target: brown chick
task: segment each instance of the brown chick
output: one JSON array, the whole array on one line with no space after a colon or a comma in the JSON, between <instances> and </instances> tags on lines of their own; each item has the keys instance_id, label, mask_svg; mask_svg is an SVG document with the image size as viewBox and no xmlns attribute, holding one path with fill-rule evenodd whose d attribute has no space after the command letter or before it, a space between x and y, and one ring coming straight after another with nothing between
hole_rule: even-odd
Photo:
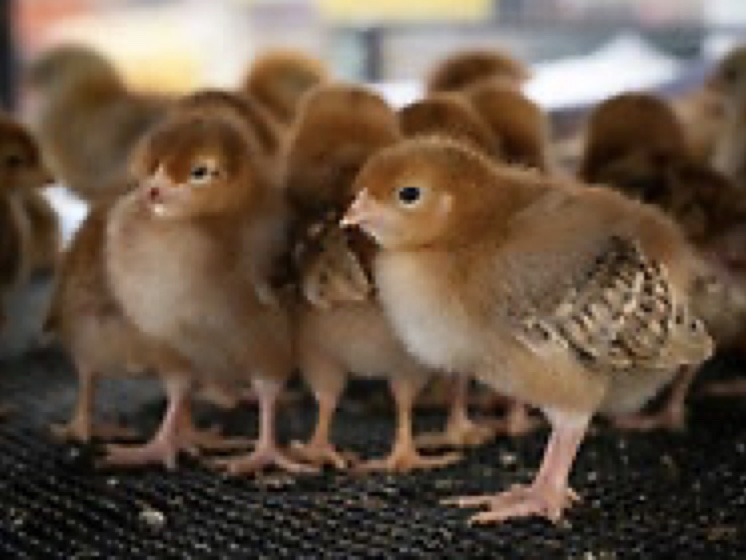
<instances>
[{"instance_id":1,"label":"brown chick","mask_svg":"<svg viewBox=\"0 0 746 560\"><path fill-rule=\"evenodd\" d=\"M144 137L132 155L132 174L138 186L113 206L106 228L105 264L114 297L128 319L154 345L151 360L166 385L169 404L158 433L144 446L108 446L107 465L138 465L156 462L172 462L176 453L185 446L182 421L193 387L206 382L223 385L252 383L259 399L260 413L259 437L254 452L217 463L232 474L251 473L273 464L296 473L310 469L289 459L280 451L275 438L275 404L294 363L287 302L278 294L268 303L262 296L278 257L287 249L285 237L286 217L282 193L264 168L260 149L243 120L222 110L175 111Z\"/></svg>"},{"instance_id":2,"label":"brown chick","mask_svg":"<svg viewBox=\"0 0 746 560\"><path fill-rule=\"evenodd\" d=\"M51 177L43 164L37 144L27 130L7 116L0 114L0 200L3 230L1 280L3 299L7 291L23 282L32 274L38 271L51 271L56 263L59 244L59 231L56 214L38 190L51 183Z\"/></svg>"},{"instance_id":3,"label":"brown chick","mask_svg":"<svg viewBox=\"0 0 746 560\"><path fill-rule=\"evenodd\" d=\"M112 291L105 264L105 235L113 203L103 203L94 207L76 234L63 260L46 329L55 334L63 346L70 354L76 369L79 384L76 404L71 418L66 424L52 425L52 433L60 440L87 443L93 438L105 440L134 437L134 431L124 426L92 420L96 383L101 376L116 377L155 374L155 362L147 357L154 351L154 346L125 315ZM214 431L201 431L192 425L188 402L184 402L182 411L180 441L183 448L193 453L200 449L231 449L245 445L245 440L224 438ZM200 92L187 98L178 106L179 110L221 110L240 115L230 98L208 92ZM175 468L176 452L163 459L168 468ZM117 190L131 190L129 186ZM207 385L209 391L217 388Z\"/></svg>"},{"instance_id":4,"label":"brown chick","mask_svg":"<svg viewBox=\"0 0 746 560\"><path fill-rule=\"evenodd\" d=\"M300 51L289 49L276 49L264 53L254 60L243 82L241 89L265 108L278 123L287 126L295 116L300 100L305 93L314 87L329 80L329 72L320 61Z\"/></svg>"},{"instance_id":5,"label":"brown chick","mask_svg":"<svg viewBox=\"0 0 746 560\"><path fill-rule=\"evenodd\" d=\"M162 116L170 101L164 98L139 94L128 90L112 64L95 51L83 46L67 45L55 48L41 55L25 72L25 86L33 102L32 126L39 139L45 160L56 177L85 200L93 202L105 199L121 194L114 189L126 187L127 158L132 147L146 130Z\"/></svg>"},{"instance_id":6,"label":"brown chick","mask_svg":"<svg viewBox=\"0 0 746 560\"><path fill-rule=\"evenodd\" d=\"M496 496L456 499L458 506L487 506L487 510L471 518L474 523L499 522L509 518L538 515L557 520L577 496L567 485L570 470L591 418L597 412L616 414L641 407L682 366L700 363L712 353L712 343L702 324L689 310L689 289L697 277L699 262L673 223L658 212L611 191L551 181L532 173L493 164L481 155L455 143L437 139L407 140L372 157L355 182L360 191L343 222L361 226L383 247L375 262L376 283L384 310L410 351L428 365L455 372L470 372L500 392L541 409L553 427L540 470L531 486L519 486Z\"/></svg>"},{"instance_id":7,"label":"brown chick","mask_svg":"<svg viewBox=\"0 0 746 560\"><path fill-rule=\"evenodd\" d=\"M66 424L52 426L53 433L58 439L87 443L93 438L108 440L134 436L133 431L121 425L92 421L96 382L100 376L117 377L153 373L153 364L143 357L151 351L149 342L123 313L111 290L104 263L106 226L113 203L103 203L95 206L78 231L65 255L57 282L46 330L54 333L71 356L77 372L79 385L77 400L72 417ZM237 117L244 116L248 101L237 95L203 90L183 99L174 110L184 111L224 111ZM183 442L189 441L192 448L229 449L244 443L240 439L226 440L210 432L201 432L189 424L191 420L187 410L183 416ZM112 189L123 192L132 189L129 185ZM175 466L175 455L167 461L170 467Z\"/></svg>"},{"instance_id":8,"label":"brown chick","mask_svg":"<svg viewBox=\"0 0 746 560\"><path fill-rule=\"evenodd\" d=\"M460 51L442 60L432 71L427 80L426 88L428 92L458 91L463 90L483 80L491 80L496 79L507 85L518 88L524 84L530 77L530 72L527 66L510 55L497 49L483 50L476 49Z\"/></svg>"},{"instance_id":9,"label":"brown chick","mask_svg":"<svg viewBox=\"0 0 746 560\"><path fill-rule=\"evenodd\" d=\"M465 92L474 108L499 142L499 148L493 152L492 156L508 163L537 169L543 172L554 172L554 167L549 154L550 127L548 118L542 109L518 90L497 81L483 81L469 88Z\"/></svg>"},{"instance_id":10,"label":"brown chick","mask_svg":"<svg viewBox=\"0 0 746 560\"><path fill-rule=\"evenodd\" d=\"M710 79L709 86L721 99L724 125L715 146L712 162L713 166L732 180L741 188L746 188L746 125L746 44L733 49L720 61Z\"/></svg>"},{"instance_id":11,"label":"brown chick","mask_svg":"<svg viewBox=\"0 0 746 560\"><path fill-rule=\"evenodd\" d=\"M439 135L467 143L484 154L501 157L498 140L484 123L469 102L461 95L453 93L434 93L399 110L400 126L405 137ZM424 448L477 446L494 437L496 430L487 425L473 422L469 417L468 408L470 380L465 376L443 379L449 385L445 395L449 408L449 412L445 430L441 433L426 433L417 438L417 446ZM507 417L503 427L509 435L523 435L533 428L525 408L517 403L509 403Z\"/></svg>"},{"instance_id":12,"label":"brown chick","mask_svg":"<svg viewBox=\"0 0 746 560\"><path fill-rule=\"evenodd\" d=\"M348 461L330 440L330 428L335 410L350 372L356 375L388 378L397 409L397 432L391 451L387 457L357 465L360 471L382 470L402 472L417 468L440 467L460 458L454 454L432 457L421 457L414 445L412 433L412 411L415 398L432 374L413 359L394 335L378 303L365 293L355 298L356 291L330 286L342 269L358 266L364 276L369 269L373 245L363 237L344 238L337 222L353 197L352 185L357 172L371 155L400 139L396 115L381 97L361 87L339 84L318 87L304 99L299 115L290 132L287 153L286 183L290 200L300 223L310 225L316 246L300 263L299 272L306 302L297 309L299 367L316 398L319 412L315 431L308 443L294 443L294 453L305 460L317 464L329 463L338 468L346 468ZM330 224L327 215L336 217ZM297 230L303 235L304 224ZM363 276L366 288L369 279Z\"/></svg>"}]
</instances>

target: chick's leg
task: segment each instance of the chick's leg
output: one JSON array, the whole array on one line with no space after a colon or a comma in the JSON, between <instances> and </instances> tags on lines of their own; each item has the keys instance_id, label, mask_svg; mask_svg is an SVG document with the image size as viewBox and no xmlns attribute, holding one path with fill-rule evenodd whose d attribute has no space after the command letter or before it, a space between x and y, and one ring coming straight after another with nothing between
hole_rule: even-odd
<instances>
[{"instance_id":1,"label":"chick's leg","mask_svg":"<svg viewBox=\"0 0 746 560\"><path fill-rule=\"evenodd\" d=\"M696 373L696 368L686 367L679 374L673 383L666 401L658 412L651 414L642 413L618 417L614 419L614 425L621 429L643 431L650 431L660 429L672 431L683 431L686 426L686 413L685 402Z\"/></svg>"},{"instance_id":2,"label":"chick's leg","mask_svg":"<svg viewBox=\"0 0 746 560\"><path fill-rule=\"evenodd\" d=\"M215 467L226 471L231 475L248 475L257 473L272 465L289 472L298 474L303 473L315 473L317 469L294 461L288 457L279 449L276 439L275 419L276 405L284 384L282 381L263 379L254 379L254 386L259 402L260 419L259 424L259 436L254 451L245 455L217 460L212 463Z\"/></svg>"},{"instance_id":3,"label":"chick's leg","mask_svg":"<svg viewBox=\"0 0 746 560\"><path fill-rule=\"evenodd\" d=\"M397 427L395 439L391 452L386 458L369 461L358 466L356 470L363 472L379 471L396 472L408 472L415 469L426 469L443 467L459 461L462 457L459 453L452 453L435 456L426 456L420 455L416 448L412 432L412 411L415 398L425 384L425 378L418 376L404 377L391 379L390 386L396 404L397 416Z\"/></svg>"},{"instance_id":4,"label":"chick's leg","mask_svg":"<svg viewBox=\"0 0 746 560\"><path fill-rule=\"evenodd\" d=\"M491 439L496 435L496 430L486 425L480 425L471 420L468 411L469 378L465 376L460 376L452 381L453 393L445 432L425 433L418 437L416 441L418 447L425 449L444 447L469 447L482 445Z\"/></svg>"},{"instance_id":5,"label":"chick's leg","mask_svg":"<svg viewBox=\"0 0 746 560\"><path fill-rule=\"evenodd\" d=\"M135 437L135 432L129 428L113 423L98 422L94 424L92 417L96 385L96 375L86 368L80 366L78 378L79 384L75 408L72 418L65 424L53 424L50 428L53 436L57 439L63 441L71 441L81 443L89 443L93 437L104 439L125 439Z\"/></svg>"},{"instance_id":6,"label":"chick's leg","mask_svg":"<svg viewBox=\"0 0 746 560\"><path fill-rule=\"evenodd\" d=\"M507 491L497 495L465 497L446 500L447 503L461 507L474 507L487 506L486 510L471 517L470 524L498 523L510 518L534 516L543 516L556 523L561 517L564 509L580 499L568 485L569 473L579 446L585 434L590 419L589 415L567 414L554 411L549 414L552 430L544 455L540 469L531 486L517 485Z\"/></svg>"},{"instance_id":7,"label":"chick's leg","mask_svg":"<svg viewBox=\"0 0 746 560\"><path fill-rule=\"evenodd\" d=\"M190 442L186 442L181 438L184 425L184 417L188 412L188 403L191 391L191 384L188 379L181 377L171 377L164 380L168 403L167 409L157 433L148 443L136 446L110 445L106 446L106 455L101 462L101 466L113 466L132 467L153 464L162 464L169 470L175 469L178 453L182 451L193 452L193 448Z\"/></svg>"},{"instance_id":8,"label":"chick's leg","mask_svg":"<svg viewBox=\"0 0 746 560\"><path fill-rule=\"evenodd\" d=\"M318 466L329 464L340 470L347 467L348 462L338 451L331 441L330 436L331 425L338 402L347 378L346 373L338 365L318 356L307 358L302 365L304 376L314 392L318 407L318 414L315 430L311 438L307 443L293 442L291 449L294 456L303 461Z\"/></svg>"}]
</instances>

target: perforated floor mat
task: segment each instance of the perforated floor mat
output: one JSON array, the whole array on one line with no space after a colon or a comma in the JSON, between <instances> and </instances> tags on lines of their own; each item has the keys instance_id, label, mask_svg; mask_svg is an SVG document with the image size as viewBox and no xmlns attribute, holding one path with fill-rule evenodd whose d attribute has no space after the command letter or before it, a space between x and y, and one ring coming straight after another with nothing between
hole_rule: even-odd
<instances>
[{"instance_id":1,"label":"perforated floor mat","mask_svg":"<svg viewBox=\"0 0 746 560\"><path fill-rule=\"evenodd\" d=\"M538 519L512 521L501 526L471 528L465 525L469 512L440 505L439 499L457 494L495 492L517 481L529 481L540 457L547 430L517 441L504 438L471 453L463 463L443 470L399 476L380 475L363 477L332 473L295 479L271 475L257 480L227 479L186 460L177 472L167 473L156 469L125 473L92 471L89 450L54 445L47 436L46 424L67 418L76 384L69 366L58 352L46 351L0 366L0 397L14 409L0 427L0 558L523 558L532 559L711 558L746 558L746 400L693 398L687 435L623 435L598 423L581 450L571 478L584 500L559 527ZM367 384L353 390L337 419L334 432L340 444L368 456L385 452L393 426L391 414L366 404L378 386ZM147 434L156 424L164 403L152 383L121 381L107 383L99 399L103 414L115 412ZM284 441L308 434L314 414L313 404L306 402L282 410L281 434ZM256 417L250 406L236 412L218 414L207 408L199 411L203 420L219 416L232 431L254 433ZM419 413L418 429L434 428L444 420L440 414ZM709 368L709 379L735 368L732 360L724 359Z\"/></svg>"}]
</instances>

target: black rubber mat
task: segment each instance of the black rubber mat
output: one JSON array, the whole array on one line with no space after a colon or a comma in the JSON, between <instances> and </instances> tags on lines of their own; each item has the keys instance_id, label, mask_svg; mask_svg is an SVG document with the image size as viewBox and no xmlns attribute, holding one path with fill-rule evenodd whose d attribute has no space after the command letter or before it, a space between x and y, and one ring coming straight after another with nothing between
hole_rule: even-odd
<instances>
[{"instance_id":1,"label":"black rubber mat","mask_svg":"<svg viewBox=\"0 0 746 560\"><path fill-rule=\"evenodd\" d=\"M439 499L457 494L495 492L517 481L528 481L537 467L547 430L514 442L506 438L470 453L462 464L438 471L399 476L379 475L364 477L328 472L320 476L295 479L273 474L259 479L227 479L185 460L178 471L169 473L156 469L133 472L94 472L88 451L53 444L47 436L47 423L66 419L75 392L75 379L65 359L57 351L47 350L0 366L0 398L14 409L0 427L0 558L519 558L536 559L709 558L746 558L746 400L692 398L689 431L683 435L623 435L598 422L581 450L571 479L585 500L558 527L539 519L517 520L498 526L471 528L465 524L469 512L440 505ZM367 456L385 452L394 424L388 411L366 405L368 395L380 387L368 384L353 389L335 424L337 441ZM147 434L156 424L164 403L152 382L107 382L99 400L101 412L120 415ZM315 412L310 401L282 410L281 434L284 440L307 435ZM255 432L255 413L249 407L225 414L202 408L200 416L219 416L233 431ZM418 428L436 427L444 418L436 413L419 413ZM735 369L732 361L724 358L710 368L712 375Z\"/></svg>"}]
</instances>

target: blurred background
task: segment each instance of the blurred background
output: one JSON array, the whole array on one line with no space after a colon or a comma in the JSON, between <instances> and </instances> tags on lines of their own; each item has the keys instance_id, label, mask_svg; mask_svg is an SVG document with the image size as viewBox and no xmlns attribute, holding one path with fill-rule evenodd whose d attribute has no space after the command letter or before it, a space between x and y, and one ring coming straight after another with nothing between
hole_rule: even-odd
<instances>
[{"instance_id":1,"label":"blurred background","mask_svg":"<svg viewBox=\"0 0 746 560\"><path fill-rule=\"evenodd\" d=\"M20 65L51 45L72 40L96 46L115 62L131 84L140 89L170 92L186 91L201 85L235 85L255 53L277 45L300 47L328 61L339 78L381 83L387 96L398 105L418 95L418 83L437 60L457 48L493 46L505 48L532 65L535 74L527 93L554 112L585 106L623 89L642 88L674 93L696 85L706 73L712 60L744 35L746 28L746 1L733 0L379 0L373 2L344 0L2 0L2 99L7 108L19 103L15 77Z\"/></svg>"}]
</instances>

